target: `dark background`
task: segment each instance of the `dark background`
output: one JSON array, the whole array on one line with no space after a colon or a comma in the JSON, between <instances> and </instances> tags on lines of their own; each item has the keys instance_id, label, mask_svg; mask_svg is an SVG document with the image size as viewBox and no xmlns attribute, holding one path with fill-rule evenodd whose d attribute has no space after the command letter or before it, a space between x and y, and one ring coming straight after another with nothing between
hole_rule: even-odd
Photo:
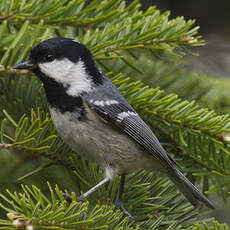
<instances>
[{"instance_id":1,"label":"dark background","mask_svg":"<svg viewBox=\"0 0 230 230\"><path fill-rule=\"evenodd\" d=\"M200 1L188 0L143 0L139 2L141 2L143 6L143 9L147 9L151 5L156 5L159 9L164 11L169 9L171 12L171 16L174 17L179 16L183 16L187 19L193 18L197 20L197 24L201 26L201 32L205 34L213 32L229 33L230 13L230 1L226 0L220 0L222 1L214 0L202 0ZM127 0L128 3L132 2L131 0Z\"/></svg>"},{"instance_id":2,"label":"dark background","mask_svg":"<svg viewBox=\"0 0 230 230\"><path fill-rule=\"evenodd\" d=\"M206 46L204 46L197 48L192 48L192 51L199 53L200 57L195 57L189 56L188 59L193 70L204 72L211 76L224 77L230 77L230 0L220 0L222 1L214 0L149 0L141 0L143 10L147 9L151 5L155 5L159 10L163 11L170 10L172 19L178 16L183 16L187 19L196 19L196 25L200 26L200 33L206 42ZM127 3L131 3L131 0L127 0Z\"/></svg>"}]
</instances>

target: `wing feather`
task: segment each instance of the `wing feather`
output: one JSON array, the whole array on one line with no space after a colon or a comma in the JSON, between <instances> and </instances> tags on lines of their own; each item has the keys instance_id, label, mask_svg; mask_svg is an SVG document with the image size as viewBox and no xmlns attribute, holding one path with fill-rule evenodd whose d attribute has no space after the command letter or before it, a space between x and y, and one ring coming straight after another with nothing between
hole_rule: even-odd
<instances>
[{"instance_id":1,"label":"wing feather","mask_svg":"<svg viewBox=\"0 0 230 230\"><path fill-rule=\"evenodd\" d=\"M160 161L165 166L173 167L175 163L168 155L158 140L149 127L139 116L132 107L126 105L122 103L113 104L109 105L104 104L99 106L93 101L88 101L87 105L88 104L91 109L95 111L98 115L102 117L110 123L118 127L121 131L126 133L126 134L140 145L156 159ZM121 114L125 115L127 116L121 116Z\"/></svg>"}]
</instances>

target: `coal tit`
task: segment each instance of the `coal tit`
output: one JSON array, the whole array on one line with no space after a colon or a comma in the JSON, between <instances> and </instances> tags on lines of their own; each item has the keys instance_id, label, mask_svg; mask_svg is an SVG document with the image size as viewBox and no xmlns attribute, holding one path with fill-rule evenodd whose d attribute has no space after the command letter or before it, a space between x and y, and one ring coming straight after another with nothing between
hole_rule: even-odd
<instances>
[{"instance_id":1,"label":"coal tit","mask_svg":"<svg viewBox=\"0 0 230 230\"><path fill-rule=\"evenodd\" d=\"M43 82L52 120L59 134L65 142L75 151L88 159L95 161L104 171L104 179L88 191L80 196L78 200L83 200L101 186L118 175L121 175L121 184L116 207L120 209L126 214L130 216L123 206L122 201L123 188L125 181L125 175L130 172L138 169L157 170L164 172L192 204L197 207L202 202L210 208L214 208L213 204L177 169L175 161L167 153L151 130L108 78L98 69L90 52L85 46L73 39L63 38L52 38L42 42L32 49L29 60L16 65L14 69L25 69L30 70Z\"/></svg>"}]
</instances>

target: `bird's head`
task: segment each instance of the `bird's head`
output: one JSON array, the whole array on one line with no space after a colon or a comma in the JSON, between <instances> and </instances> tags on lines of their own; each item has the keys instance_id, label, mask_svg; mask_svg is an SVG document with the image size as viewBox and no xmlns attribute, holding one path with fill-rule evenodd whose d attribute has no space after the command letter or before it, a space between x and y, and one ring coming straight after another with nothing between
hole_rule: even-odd
<instances>
[{"instance_id":1,"label":"bird's head","mask_svg":"<svg viewBox=\"0 0 230 230\"><path fill-rule=\"evenodd\" d=\"M91 90L93 85L97 85L102 83L103 76L96 66L93 58L89 50L85 46L78 42L73 39L65 38L52 38L42 42L32 49L28 60L17 65L12 68L19 69L23 69L30 70L35 73L35 75L39 77L45 85L50 81L54 81L66 88L68 94L74 96L77 94L85 91L86 92Z\"/></svg>"}]
</instances>

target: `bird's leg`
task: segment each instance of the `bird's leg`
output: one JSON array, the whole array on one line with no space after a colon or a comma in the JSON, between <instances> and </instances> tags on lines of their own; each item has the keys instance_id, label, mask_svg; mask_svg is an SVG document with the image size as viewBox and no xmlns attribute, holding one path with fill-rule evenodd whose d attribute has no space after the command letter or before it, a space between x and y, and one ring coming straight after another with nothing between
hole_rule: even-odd
<instances>
[{"instance_id":1,"label":"bird's leg","mask_svg":"<svg viewBox=\"0 0 230 230\"><path fill-rule=\"evenodd\" d=\"M104 184L108 182L110 179L107 177L105 177L105 178L93 187L83 194L78 197L77 200L80 201L84 201L85 198L89 195L95 191Z\"/></svg>"},{"instance_id":2,"label":"bird's leg","mask_svg":"<svg viewBox=\"0 0 230 230\"><path fill-rule=\"evenodd\" d=\"M105 177L105 178L93 187L83 194L78 197L77 198L78 201L82 201L83 202L86 197L95 191L104 184L108 182L110 179L107 177ZM71 195L65 193L63 194L67 201L71 202L72 200L72 199Z\"/></svg>"},{"instance_id":3,"label":"bird's leg","mask_svg":"<svg viewBox=\"0 0 230 230\"><path fill-rule=\"evenodd\" d=\"M105 178L93 187L83 194L78 197L77 198L78 201L84 202L84 199L89 195L95 191L104 184L108 182L110 179L107 177L105 177ZM63 195L64 195L67 200L67 201L71 202L72 201L72 197L68 194L64 193ZM86 218L87 220L87 213L85 212L83 216L84 221Z\"/></svg>"},{"instance_id":4,"label":"bird's leg","mask_svg":"<svg viewBox=\"0 0 230 230\"><path fill-rule=\"evenodd\" d=\"M120 186L118 194L118 198L116 202L115 203L115 208L120 210L121 211L127 216L130 218L130 222L131 221L133 220L133 216L124 208L123 203L123 195L125 180L125 174L122 174L121 177Z\"/></svg>"}]
</instances>

